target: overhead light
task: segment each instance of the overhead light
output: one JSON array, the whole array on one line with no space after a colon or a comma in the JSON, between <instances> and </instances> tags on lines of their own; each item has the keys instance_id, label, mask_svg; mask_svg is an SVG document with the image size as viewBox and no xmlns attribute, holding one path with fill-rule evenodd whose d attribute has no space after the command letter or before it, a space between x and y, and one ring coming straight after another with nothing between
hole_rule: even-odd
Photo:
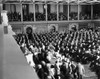
<instances>
[{"instance_id":1,"label":"overhead light","mask_svg":"<svg viewBox=\"0 0 100 79\"><path fill-rule=\"evenodd\" d=\"M44 9L47 9L47 5L44 5Z\"/></svg>"}]
</instances>

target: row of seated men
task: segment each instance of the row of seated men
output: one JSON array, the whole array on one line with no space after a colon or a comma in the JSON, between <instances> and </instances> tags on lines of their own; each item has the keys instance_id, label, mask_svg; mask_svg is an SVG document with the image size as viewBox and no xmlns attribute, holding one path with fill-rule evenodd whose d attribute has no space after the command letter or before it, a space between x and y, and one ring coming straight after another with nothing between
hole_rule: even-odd
<instances>
[{"instance_id":1,"label":"row of seated men","mask_svg":"<svg viewBox=\"0 0 100 79\"><path fill-rule=\"evenodd\" d=\"M45 21L46 19L46 14L44 13L38 13L40 12L36 13L36 21Z\"/></svg>"},{"instance_id":2,"label":"row of seated men","mask_svg":"<svg viewBox=\"0 0 100 79\"><path fill-rule=\"evenodd\" d=\"M34 13L31 13L27 14L25 15L24 13L23 17L23 21L34 21Z\"/></svg>"},{"instance_id":3,"label":"row of seated men","mask_svg":"<svg viewBox=\"0 0 100 79\"><path fill-rule=\"evenodd\" d=\"M21 21L21 14L17 12L13 12L15 13L8 13L9 22L10 21ZM30 13L27 15L23 15L23 21L34 21L34 13ZM46 17L44 13L36 13L36 21L45 21L46 19ZM57 14L55 13L50 13L52 14L48 14L48 20L50 21L57 20ZM86 20L87 18L87 20L91 19L91 16L87 14L80 14L80 20ZM69 20L77 20L78 19L77 14L78 13L70 13ZM67 17L68 16L62 13L59 13L59 20L68 20ZM95 14L97 15L94 15L94 19L99 19L99 15Z\"/></svg>"},{"instance_id":4,"label":"row of seated men","mask_svg":"<svg viewBox=\"0 0 100 79\"><path fill-rule=\"evenodd\" d=\"M38 33L28 34L30 35L25 34L21 34L17 35L15 39L20 46L26 57L30 54L31 58L32 59L27 59L28 61L31 65L33 67L35 67L35 71L36 71L40 79L67 79L82 79L82 76L87 76L85 75L84 74L84 66L81 64L90 64L90 67L92 71L96 72L96 74L98 77L98 79L100 78L100 36L99 32L96 32L89 30L90 31L83 29L79 31L66 33L66 32L61 33L57 32L51 32L36 34ZM33 64L32 62L30 63L29 60L33 60Z\"/></svg>"},{"instance_id":5,"label":"row of seated men","mask_svg":"<svg viewBox=\"0 0 100 79\"><path fill-rule=\"evenodd\" d=\"M96 12L98 13L94 13L93 18L94 19L100 19L100 13Z\"/></svg>"},{"instance_id":6,"label":"row of seated men","mask_svg":"<svg viewBox=\"0 0 100 79\"><path fill-rule=\"evenodd\" d=\"M8 15L9 21L21 21L21 13L19 12L8 12ZM36 21L45 21L46 19L46 17L45 13L41 13L37 12L36 15ZM26 15L23 15L23 21L34 21L34 13L30 13ZM89 14L84 14L86 13L82 14L84 13L80 13L80 20L87 20L91 19L91 15ZM55 13L48 13L48 20L51 21L57 20L57 14ZM78 18L77 13L73 12L72 11L69 15L69 20L78 20ZM63 13L59 13L59 20L68 20L67 14L66 16L64 13ZM99 19L100 18L99 14L94 14L93 18L95 19Z\"/></svg>"},{"instance_id":7,"label":"row of seated men","mask_svg":"<svg viewBox=\"0 0 100 79\"><path fill-rule=\"evenodd\" d=\"M91 14L89 12L88 14L84 13L80 13L80 20L90 20L91 18Z\"/></svg>"},{"instance_id":8,"label":"row of seated men","mask_svg":"<svg viewBox=\"0 0 100 79\"><path fill-rule=\"evenodd\" d=\"M70 12L69 16L69 20L78 20L78 16L77 12Z\"/></svg>"},{"instance_id":9,"label":"row of seated men","mask_svg":"<svg viewBox=\"0 0 100 79\"><path fill-rule=\"evenodd\" d=\"M53 21L57 20L57 13L48 13L48 19L49 21Z\"/></svg>"},{"instance_id":10,"label":"row of seated men","mask_svg":"<svg viewBox=\"0 0 100 79\"><path fill-rule=\"evenodd\" d=\"M59 15L59 19L60 21L64 20L68 20L68 14L60 12Z\"/></svg>"},{"instance_id":11,"label":"row of seated men","mask_svg":"<svg viewBox=\"0 0 100 79\"><path fill-rule=\"evenodd\" d=\"M7 13L9 21L21 21L21 13L19 12L8 12L8 15Z\"/></svg>"}]
</instances>

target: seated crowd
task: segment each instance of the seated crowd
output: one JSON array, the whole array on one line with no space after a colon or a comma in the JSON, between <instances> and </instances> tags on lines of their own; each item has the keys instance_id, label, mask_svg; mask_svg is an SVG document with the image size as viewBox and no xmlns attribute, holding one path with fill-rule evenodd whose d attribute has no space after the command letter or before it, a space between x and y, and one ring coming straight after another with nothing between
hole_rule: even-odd
<instances>
[{"instance_id":1,"label":"seated crowd","mask_svg":"<svg viewBox=\"0 0 100 79\"><path fill-rule=\"evenodd\" d=\"M84 13L80 13L80 20L90 20L91 19L91 15L89 14Z\"/></svg>"},{"instance_id":2,"label":"seated crowd","mask_svg":"<svg viewBox=\"0 0 100 79\"><path fill-rule=\"evenodd\" d=\"M48 13L48 21L56 21L57 19L57 13Z\"/></svg>"},{"instance_id":3,"label":"seated crowd","mask_svg":"<svg viewBox=\"0 0 100 79\"><path fill-rule=\"evenodd\" d=\"M46 20L46 16L45 13L41 13L37 12L36 15L36 21L45 21Z\"/></svg>"},{"instance_id":4,"label":"seated crowd","mask_svg":"<svg viewBox=\"0 0 100 79\"><path fill-rule=\"evenodd\" d=\"M66 14L61 12L59 14L59 19L60 21L64 20L68 20L68 18Z\"/></svg>"},{"instance_id":5,"label":"seated crowd","mask_svg":"<svg viewBox=\"0 0 100 79\"><path fill-rule=\"evenodd\" d=\"M8 18L10 22L13 21L21 21L21 13L19 12L9 12L7 13L8 17Z\"/></svg>"},{"instance_id":6,"label":"seated crowd","mask_svg":"<svg viewBox=\"0 0 100 79\"><path fill-rule=\"evenodd\" d=\"M93 18L94 19L100 19L100 13L94 13Z\"/></svg>"},{"instance_id":7,"label":"seated crowd","mask_svg":"<svg viewBox=\"0 0 100 79\"><path fill-rule=\"evenodd\" d=\"M77 12L70 12L69 15L69 20L78 20L78 16Z\"/></svg>"},{"instance_id":8,"label":"seated crowd","mask_svg":"<svg viewBox=\"0 0 100 79\"><path fill-rule=\"evenodd\" d=\"M33 67L37 74L39 78L40 79L76 79L82 79L82 76L87 76L83 73L85 73L85 70L83 65L81 64L89 64L91 71L94 71L98 77L98 79L100 79L100 33L90 30L82 29L79 31L73 31L60 33L56 31L52 32L39 33L25 34L19 34L15 36L15 38L17 42L22 50L26 58L28 63Z\"/></svg>"},{"instance_id":9,"label":"seated crowd","mask_svg":"<svg viewBox=\"0 0 100 79\"><path fill-rule=\"evenodd\" d=\"M23 17L23 21L34 21L34 13L30 12L29 14L24 14Z\"/></svg>"}]
</instances>

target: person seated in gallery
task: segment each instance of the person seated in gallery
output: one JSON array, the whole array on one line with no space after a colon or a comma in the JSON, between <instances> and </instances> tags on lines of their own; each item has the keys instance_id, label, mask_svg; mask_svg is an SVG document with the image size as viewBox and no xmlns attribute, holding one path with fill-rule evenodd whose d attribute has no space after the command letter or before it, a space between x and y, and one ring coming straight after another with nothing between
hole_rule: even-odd
<instances>
[{"instance_id":1,"label":"person seated in gallery","mask_svg":"<svg viewBox=\"0 0 100 79\"><path fill-rule=\"evenodd\" d=\"M57 20L57 14L55 13L48 13L48 20L51 21Z\"/></svg>"},{"instance_id":2,"label":"person seated in gallery","mask_svg":"<svg viewBox=\"0 0 100 79\"><path fill-rule=\"evenodd\" d=\"M45 13L43 13L37 12L36 15L36 21L45 21Z\"/></svg>"},{"instance_id":3,"label":"person seated in gallery","mask_svg":"<svg viewBox=\"0 0 100 79\"><path fill-rule=\"evenodd\" d=\"M67 17L64 13L60 12L59 15L59 20L63 21L61 20L67 20Z\"/></svg>"},{"instance_id":4,"label":"person seated in gallery","mask_svg":"<svg viewBox=\"0 0 100 79\"><path fill-rule=\"evenodd\" d=\"M21 13L19 12L8 12L8 15L7 13L9 21L21 21Z\"/></svg>"},{"instance_id":5,"label":"person seated in gallery","mask_svg":"<svg viewBox=\"0 0 100 79\"><path fill-rule=\"evenodd\" d=\"M89 20L91 18L90 14L82 13L80 13L80 20Z\"/></svg>"},{"instance_id":6,"label":"person seated in gallery","mask_svg":"<svg viewBox=\"0 0 100 79\"><path fill-rule=\"evenodd\" d=\"M71 12L69 15L69 20L77 20L78 18L77 13L75 12Z\"/></svg>"},{"instance_id":7,"label":"person seated in gallery","mask_svg":"<svg viewBox=\"0 0 100 79\"><path fill-rule=\"evenodd\" d=\"M95 13L93 17L93 19L99 19L100 17L99 15L100 13Z\"/></svg>"}]
</instances>

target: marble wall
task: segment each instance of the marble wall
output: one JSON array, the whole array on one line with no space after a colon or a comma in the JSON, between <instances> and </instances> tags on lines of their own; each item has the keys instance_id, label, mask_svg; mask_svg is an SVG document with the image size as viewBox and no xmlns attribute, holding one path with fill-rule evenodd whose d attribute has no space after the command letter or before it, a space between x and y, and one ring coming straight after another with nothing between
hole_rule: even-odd
<instances>
[{"instance_id":1,"label":"marble wall","mask_svg":"<svg viewBox=\"0 0 100 79\"><path fill-rule=\"evenodd\" d=\"M88 26L90 22L91 24L91 21L83 21L81 22L56 22L44 23L40 22L42 23L29 23L21 24L23 23L19 24L12 24L13 30L16 32L24 32L24 28L28 25L31 25L33 27L34 31L35 32L39 32L37 33L42 32L44 32L49 30L48 27L50 24L54 24L58 26L58 29L56 30L61 31L65 31L63 30L68 31L69 29L69 25L73 23L77 23L79 25L78 29L86 28L90 27ZM100 24L100 23L96 23L96 25ZM94 22L92 22L92 23L93 23Z\"/></svg>"}]
</instances>

